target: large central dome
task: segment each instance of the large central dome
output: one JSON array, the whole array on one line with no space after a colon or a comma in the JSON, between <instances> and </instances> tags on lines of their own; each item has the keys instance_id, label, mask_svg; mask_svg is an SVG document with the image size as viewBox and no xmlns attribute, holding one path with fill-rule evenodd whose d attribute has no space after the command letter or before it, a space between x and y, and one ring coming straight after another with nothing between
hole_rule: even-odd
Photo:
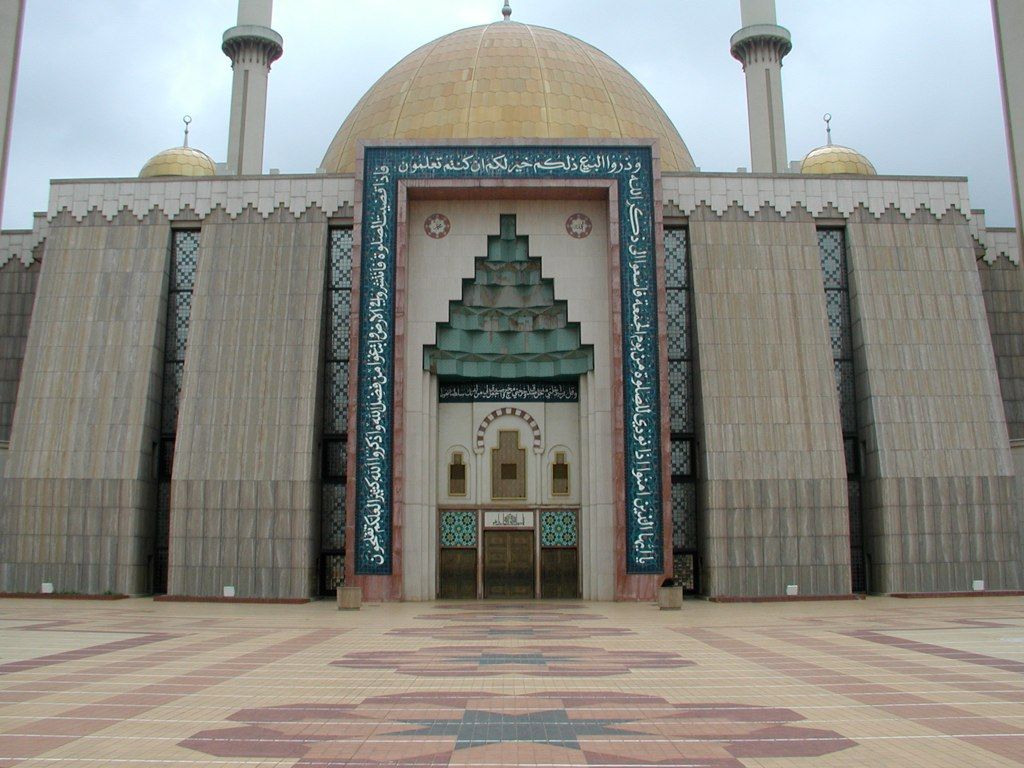
<instances>
[{"instance_id":1,"label":"large central dome","mask_svg":"<svg viewBox=\"0 0 1024 768\"><path fill-rule=\"evenodd\" d=\"M456 31L423 46L406 56L375 83L345 120L328 149L322 164L328 172L352 173L359 139L471 139L649 138L659 138L662 168L666 171L694 171L693 160L674 125L647 90L619 64L599 50L569 35L547 28L506 21Z\"/></svg>"}]
</instances>

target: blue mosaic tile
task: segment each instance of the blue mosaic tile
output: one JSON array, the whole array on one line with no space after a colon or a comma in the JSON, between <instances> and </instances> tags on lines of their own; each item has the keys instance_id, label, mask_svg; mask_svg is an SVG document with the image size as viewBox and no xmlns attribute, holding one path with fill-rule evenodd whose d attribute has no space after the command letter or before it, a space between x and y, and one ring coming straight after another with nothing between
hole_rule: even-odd
<instances>
[{"instance_id":1,"label":"blue mosaic tile","mask_svg":"<svg viewBox=\"0 0 1024 768\"><path fill-rule=\"evenodd\" d=\"M441 513L440 534L440 543L442 547L451 548L475 548L477 544L477 515L475 511L446 510Z\"/></svg>"},{"instance_id":2,"label":"blue mosaic tile","mask_svg":"<svg viewBox=\"0 0 1024 768\"><path fill-rule=\"evenodd\" d=\"M577 515L573 510L547 510L542 512L540 517L541 547L576 547L578 542Z\"/></svg>"}]
</instances>

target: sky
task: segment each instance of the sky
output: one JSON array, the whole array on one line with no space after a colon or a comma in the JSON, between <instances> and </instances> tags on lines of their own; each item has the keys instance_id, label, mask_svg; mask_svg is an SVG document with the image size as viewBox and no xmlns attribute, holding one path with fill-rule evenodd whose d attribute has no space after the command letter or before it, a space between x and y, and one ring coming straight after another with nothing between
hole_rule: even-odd
<instances>
[{"instance_id":1,"label":"sky","mask_svg":"<svg viewBox=\"0 0 1024 768\"><path fill-rule=\"evenodd\" d=\"M4 229L31 228L32 212L47 210L49 179L133 177L153 154L181 143L183 114L192 115L190 143L222 162L226 154L231 78L230 62L220 50L221 34L236 22L237 0L27 0L3 218ZM833 141L862 151L882 174L968 176L972 207L986 209L988 226L1013 226L1012 202L989 0L777 0L779 23L792 31L794 49L784 60L783 83L789 158L798 159L825 141L822 114L832 113ZM413 49L458 28L500 20L501 0L275 0L273 26L284 38L284 54L270 72L265 166L286 173L313 173L349 110L380 75ZM614 58L642 82L667 111L702 171L731 171L750 165L743 69L729 54L729 37L740 27L739 0L512 0L513 20L556 28L594 45Z\"/></svg>"}]
</instances>

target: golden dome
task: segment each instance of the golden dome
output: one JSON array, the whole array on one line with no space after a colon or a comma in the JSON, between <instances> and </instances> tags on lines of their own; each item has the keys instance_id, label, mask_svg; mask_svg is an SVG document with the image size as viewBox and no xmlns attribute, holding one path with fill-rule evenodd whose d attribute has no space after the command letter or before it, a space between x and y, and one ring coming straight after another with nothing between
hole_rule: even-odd
<instances>
[{"instance_id":1,"label":"golden dome","mask_svg":"<svg viewBox=\"0 0 1024 768\"><path fill-rule=\"evenodd\" d=\"M800 173L808 174L835 175L839 174L848 175L877 175L875 168L865 156L850 148L838 145L827 145L815 149L808 153L801 163Z\"/></svg>"},{"instance_id":2,"label":"golden dome","mask_svg":"<svg viewBox=\"0 0 1024 768\"><path fill-rule=\"evenodd\" d=\"M140 178L175 176L179 177L193 177L212 176L216 174L215 162L204 152L185 146L164 150L151 158L143 167L139 174Z\"/></svg>"},{"instance_id":3,"label":"golden dome","mask_svg":"<svg viewBox=\"0 0 1024 768\"><path fill-rule=\"evenodd\" d=\"M676 128L648 91L618 63L596 48L556 30L507 21L455 31L413 51L381 77L360 100L339 129L321 163L328 172L353 172L357 143L360 139L593 138L658 138L663 171L690 171L695 169L690 155Z\"/></svg>"}]
</instances>

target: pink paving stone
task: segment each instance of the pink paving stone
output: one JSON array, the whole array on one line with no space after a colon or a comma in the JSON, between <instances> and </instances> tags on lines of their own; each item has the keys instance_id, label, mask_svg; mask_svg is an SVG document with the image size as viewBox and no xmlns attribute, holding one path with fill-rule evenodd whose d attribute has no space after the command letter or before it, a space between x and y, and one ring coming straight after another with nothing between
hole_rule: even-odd
<instances>
[{"instance_id":1,"label":"pink paving stone","mask_svg":"<svg viewBox=\"0 0 1024 768\"><path fill-rule=\"evenodd\" d=\"M249 763L263 758L311 768L364 762L385 765L656 765L734 768L755 765L930 765L944 760L967 766L1024 760L1024 685L1011 662L1018 647L999 640L1021 635L1024 619L1019 599L929 600L927 605L873 597L850 603L731 605L690 602L669 617L646 603L603 604L575 602L393 604L341 615L327 602L295 606L220 606L129 600L97 612L88 605L60 606L60 621L44 601L0 601L9 662L28 661L0 678L0 766L129 760L132 765ZM77 634L111 630L113 626L133 637L162 635L147 644L123 644L115 631L102 654L67 647ZM931 643L879 642L880 633L938 629ZM465 669L445 658L478 657ZM492 665L502 673L482 677L475 672ZM513 633L478 636L492 628ZM567 667L558 654L577 660Z\"/></svg>"}]
</instances>

